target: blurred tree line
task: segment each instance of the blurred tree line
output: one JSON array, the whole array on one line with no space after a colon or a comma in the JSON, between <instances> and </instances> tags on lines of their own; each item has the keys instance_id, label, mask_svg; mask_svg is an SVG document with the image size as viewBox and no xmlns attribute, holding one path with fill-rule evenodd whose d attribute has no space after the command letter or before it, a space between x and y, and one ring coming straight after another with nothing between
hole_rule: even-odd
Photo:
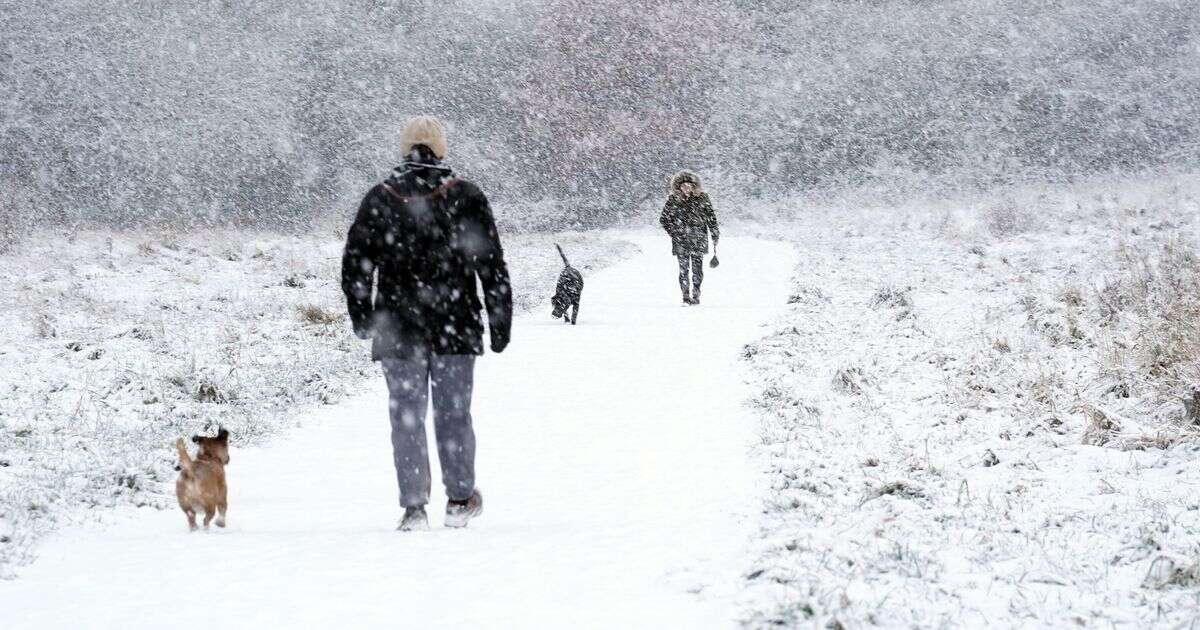
<instances>
[{"instance_id":1,"label":"blurred tree line","mask_svg":"<svg viewBox=\"0 0 1200 630\"><path fill-rule=\"evenodd\" d=\"M422 112L440 116L450 125L451 165L487 189L511 225L528 228L605 225L638 214L661 199L668 176L682 166L701 170L726 198L829 195L865 189L885 197L976 190L1022 181L1047 181L1193 165L1200 159L1200 14L1193 0L1108 0L1030 3L996 0L696 0L441 0L265 0L249 3L215 0L150 3L133 0L0 2L0 224L100 221L126 226L159 221L304 227L323 217L349 215L360 194L398 161L397 134L405 118Z\"/></svg>"}]
</instances>

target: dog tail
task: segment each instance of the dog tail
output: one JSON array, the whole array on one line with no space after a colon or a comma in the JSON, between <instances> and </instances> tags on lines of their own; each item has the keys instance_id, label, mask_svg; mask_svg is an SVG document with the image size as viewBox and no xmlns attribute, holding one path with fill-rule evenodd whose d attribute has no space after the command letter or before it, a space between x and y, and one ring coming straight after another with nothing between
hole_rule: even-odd
<instances>
[{"instance_id":1,"label":"dog tail","mask_svg":"<svg viewBox=\"0 0 1200 630\"><path fill-rule=\"evenodd\" d=\"M571 266L567 258L560 245L556 243L555 245L562 258L565 266Z\"/></svg>"},{"instance_id":2,"label":"dog tail","mask_svg":"<svg viewBox=\"0 0 1200 630\"><path fill-rule=\"evenodd\" d=\"M189 455L183 438L178 438L175 445L180 463L180 469L183 474L187 475L191 474L193 462Z\"/></svg>"}]
</instances>

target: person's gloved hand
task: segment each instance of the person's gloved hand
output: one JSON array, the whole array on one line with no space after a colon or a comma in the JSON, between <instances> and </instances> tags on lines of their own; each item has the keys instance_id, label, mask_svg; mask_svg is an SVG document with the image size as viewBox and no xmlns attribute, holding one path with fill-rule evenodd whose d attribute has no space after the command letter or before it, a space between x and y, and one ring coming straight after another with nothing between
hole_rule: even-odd
<instances>
[{"instance_id":1,"label":"person's gloved hand","mask_svg":"<svg viewBox=\"0 0 1200 630\"><path fill-rule=\"evenodd\" d=\"M364 340L370 340L372 336L372 331L368 326L364 325L355 325L353 328L355 336L359 339Z\"/></svg>"},{"instance_id":2,"label":"person's gloved hand","mask_svg":"<svg viewBox=\"0 0 1200 630\"><path fill-rule=\"evenodd\" d=\"M491 350L495 353L502 353L509 343L509 339L507 334L499 334L495 331L492 331L490 335L490 344Z\"/></svg>"}]
</instances>

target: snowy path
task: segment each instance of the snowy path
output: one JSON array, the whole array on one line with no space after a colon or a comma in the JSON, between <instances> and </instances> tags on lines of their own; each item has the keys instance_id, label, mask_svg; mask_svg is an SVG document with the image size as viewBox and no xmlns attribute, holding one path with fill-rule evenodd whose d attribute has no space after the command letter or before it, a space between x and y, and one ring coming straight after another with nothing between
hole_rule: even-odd
<instances>
[{"instance_id":1,"label":"snowy path","mask_svg":"<svg viewBox=\"0 0 1200 630\"><path fill-rule=\"evenodd\" d=\"M738 351L784 303L793 262L790 245L728 238L722 245L722 267L709 271L703 307L679 307L675 262L659 236L635 235L644 253L588 279L578 328L553 322L541 311L517 321L509 351L480 361L474 410L479 444L478 478L486 499L486 512L465 531L441 528L443 499L436 477L429 533L400 534L393 529L398 516L382 378L368 395L314 413L290 439L267 448L235 449L231 455L229 530L189 534L179 511L128 510L111 517L107 526L69 528L44 541L37 561L16 580L0 583L0 627L241 627L268 624L416 627L729 627L734 619L733 601L749 526L739 522L754 508L756 474L746 454L757 421L741 405L745 393L736 363Z\"/></svg>"}]
</instances>

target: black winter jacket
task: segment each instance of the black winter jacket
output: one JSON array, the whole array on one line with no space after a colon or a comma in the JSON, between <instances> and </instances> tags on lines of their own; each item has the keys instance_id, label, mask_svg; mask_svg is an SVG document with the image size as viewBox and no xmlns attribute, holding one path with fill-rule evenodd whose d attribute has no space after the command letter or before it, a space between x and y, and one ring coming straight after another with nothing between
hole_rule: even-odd
<instances>
[{"instance_id":1,"label":"black winter jacket","mask_svg":"<svg viewBox=\"0 0 1200 630\"><path fill-rule=\"evenodd\" d=\"M686 197L676 192L669 197L660 216L660 223L672 240L672 252L674 256L703 254L709 251L708 243L710 234L714 247L719 239L719 228L714 209L706 193L700 192Z\"/></svg>"},{"instance_id":2,"label":"black winter jacket","mask_svg":"<svg viewBox=\"0 0 1200 630\"><path fill-rule=\"evenodd\" d=\"M473 183L455 178L450 170L431 160L430 164L409 163L397 169L387 181L372 188L362 201L347 237L342 266L342 287L355 334L373 340L372 358L417 358L434 354L483 354L481 304L476 288L477 275L483 287L493 352L502 351L510 339L512 301L509 277L493 216L486 197Z\"/></svg>"}]
</instances>

